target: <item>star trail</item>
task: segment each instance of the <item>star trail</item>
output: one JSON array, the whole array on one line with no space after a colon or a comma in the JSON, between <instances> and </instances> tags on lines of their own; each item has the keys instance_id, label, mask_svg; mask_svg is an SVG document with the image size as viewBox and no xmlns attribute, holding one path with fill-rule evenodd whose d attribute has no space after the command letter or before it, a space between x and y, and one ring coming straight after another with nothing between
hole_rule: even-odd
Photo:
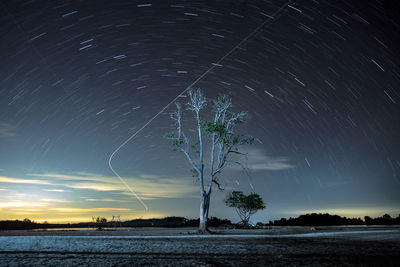
<instances>
[{"instance_id":1,"label":"star trail","mask_svg":"<svg viewBox=\"0 0 400 267\"><path fill-rule=\"evenodd\" d=\"M255 222L316 211L334 213L350 217L375 216L387 213L397 216L400 209L400 114L399 103L400 67L399 45L400 41L399 4L395 1L263 1L118 1L33 1L1 1L0 10L1 57L0 66L0 199L1 219L30 218L41 220L87 221L93 215L121 214L122 219L142 217L177 216L198 217L198 185L190 173L190 167L181 154L174 152L166 137L174 126L168 115L173 111L173 101L187 102L185 93L189 87L200 87L209 99L224 93L231 95L235 110L247 110L250 118L243 129L255 138L254 144L245 148L249 158L243 162L250 170L251 181L240 169L230 168L219 177L227 190L213 193L210 215L235 219L235 214L224 206L223 200L228 190L255 191L266 201L267 209L254 215ZM141 204L108 167L111 160L113 168L150 208L145 212Z\"/></svg>"}]
</instances>

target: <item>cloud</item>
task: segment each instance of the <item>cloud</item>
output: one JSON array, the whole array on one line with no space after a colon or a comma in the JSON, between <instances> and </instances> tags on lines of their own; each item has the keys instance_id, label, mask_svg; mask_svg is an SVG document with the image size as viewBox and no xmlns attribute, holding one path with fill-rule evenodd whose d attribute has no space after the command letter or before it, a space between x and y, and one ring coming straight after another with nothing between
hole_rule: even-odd
<instances>
[{"instance_id":1,"label":"cloud","mask_svg":"<svg viewBox=\"0 0 400 267\"><path fill-rule=\"evenodd\" d=\"M70 191L62 189L43 189L43 191L52 192L70 192Z\"/></svg>"},{"instance_id":2,"label":"cloud","mask_svg":"<svg viewBox=\"0 0 400 267\"><path fill-rule=\"evenodd\" d=\"M83 208L81 207L70 207L56 206L63 203L67 203L72 202L64 199L45 199L45 198L38 201L15 201L15 200L4 202L0 202L0 209L2 213L15 214L13 215L36 214L44 213L61 214L81 214L95 212L132 212L133 210L128 208L108 207Z\"/></svg>"},{"instance_id":3,"label":"cloud","mask_svg":"<svg viewBox=\"0 0 400 267\"><path fill-rule=\"evenodd\" d=\"M62 199L47 198L43 198L41 199L40 200L40 201L54 203L67 203L71 202L70 200Z\"/></svg>"},{"instance_id":4,"label":"cloud","mask_svg":"<svg viewBox=\"0 0 400 267\"><path fill-rule=\"evenodd\" d=\"M66 213L76 213L74 214L83 213L97 212L101 212L114 211L112 212L119 211L132 211L131 209L123 208L79 208L68 207L64 208L52 208L48 210L57 212Z\"/></svg>"},{"instance_id":5,"label":"cloud","mask_svg":"<svg viewBox=\"0 0 400 267\"><path fill-rule=\"evenodd\" d=\"M14 178L10 177L0 176L0 182L9 183L14 183L31 184L48 185L52 185L52 183L42 180L32 179L28 179Z\"/></svg>"},{"instance_id":6,"label":"cloud","mask_svg":"<svg viewBox=\"0 0 400 267\"><path fill-rule=\"evenodd\" d=\"M61 223L84 222L91 222L93 215L97 216L101 215L102 216L106 216L107 219L111 220L112 213L115 211L114 209L111 211L97 213L100 211L88 211L91 212L87 214L83 213L62 213L52 212L50 215L49 213L41 214L42 216L32 213L30 214L35 216L34 220L38 222L42 222L46 221L50 223L52 222L57 223ZM162 218L168 215L164 213L152 212L130 212L132 211L126 212L126 211L121 213L121 220L127 220L140 218L144 219L157 218ZM25 218L24 214L19 214L23 216L20 218ZM16 212L12 214L17 214Z\"/></svg>"},{"instance_id":7,"label":"cloud","mask_svg":"<svg viewBox=\"0 0 400 267\"><path fill-rule=\"evenodd\" d=\"M249 167L251 169L256 171L269 170L284 170L296 167L290 163L289 164L289 159L284 157L280 157L272 158L274 157L265 156L265 158L263 162L256 163L252 163Z\"/></svg>"},{"instance_id":8,"label":"cloud","mask_svg":"<svg viewBox=\"0 0 400 267\"><path fill-rule=\"evenodd\" d=\"M18 201L12 200L14 201L0 202L0 212L2 216L9 214L26 216L29 215L39 214L44 212L48 210L47 209L49 205L50 204L42 202L26 201Z\"/></svg>"},{"instance_id":9,"label":"cloud","mask_svg":"<svg viewBox=\"0 0 400 267\"><path fill-rule=\"evenodd\" d=\"M127 202L128 200L113 199L109 198L87 198L84 200L91 202Z\"/></svg>"},{"instance_id":10,"label":"cloud","mask_svg":"<svg viewBox=\"0 0 400 267\"><path fill-rule=\"evenodd\" d=\"M0 176L0 185L5 184L4 188L8 188L8 184L19 185L19 192L11 195L6 191L1 191L0 202L0 219L22 219L28 217L35 220L64 222L77 221L86 221L94 215L109 216L115 214L122 215L125 219L143 217L148 218L166 216L162 211L145 212L141 210L133 210L129 203L135 200L131 193L128 193L124 185L115 177L89 173L37 173L21 178ZM170 198L179 198L198 197L198 188L189 177L185 178L167 177L143 174L133 177L125 177L126 182L134 189L143 200ZM40 194L34 195L32 190L31 185L40 188Z\"/></svg>"},{"instance_id":11,"label":"cloud","mask_svg":"<svg viewBox=\"0 0 400 267\"><path fill-rule=\"evenodd\" d=\"M47 204L46 203L38 202L25 202L13 201L11 202L0 202L0 208L17 208L24 207L22 208L29 207L40 207L47 206Z\"/></svg>"},{"instance_id":12,"label":"cloud","mask_svg":"<svg viewBox=\"0 0 400 267\"><path fill-rule=\"evenodd\" d=\"M117 185L111 185L99 183L85 183L77 182L79 183L71 184L65 184L64 186L76 189L82 189L100 191L118 191L122 190L121 186Z\"/></svg>"},{"instance_id":13,"label":"cloud","mask_svg":"<svg viewBox=\"0 0 400 267\"><path fill-rule=\"evenodd\" d=\"M253 171L267 171L269 170L274 171L285 170L290 169L295 167L295 165L291 164L289 158L285 157L273 157L265 154L263 150L252 148L247 149L247 160L242 160L243 165ZM238 165L234 165L233 168L237 170L242 170L242 167Z\"/></svg>"},{"instance_id":14,"label":"cloud","mask_svg":"<svg viewBox=\"0 0 400 267\"><path fill-rule=\"evenodd\" d=\"M159 176L157 175L144 174L133 177L124 177L125 180L132 189L144 200L159 198L173 198L196 197L198 196L198 189L190 177L180 178ZM118 179L119 178L90 173L84 173L83 172L66 174L57 173L29 174L29 175L35 178L32 183L44 184L58 186L62 186L74 189L82 189L98 191L116 191L116 193L133 196ZM22 182L27 182L27 179L21 179L9 178L9 181Z\"/></svg>"},{"instance_id":15,"label":"cloud","mask_svg":"<svg viewBox=\"0 0 400 267\"><path fill-rule=\"evenodd\" d=\"M52 180L57 179L63 180L80 181L84 182L87 181L100 181L106 183L110 182L107 177L97 174L88 173L80 172L76 172L78 173L67 174L57 173L53 173L33 174L28 174L29 176L47 178L51 178Z\"/></svg>"},{"instance_id":16,"label":"cloud","mask_svg":"<svg viewBox=\"0 0 400 267\"><path fill-rule=\"evenodd\" d=\"M17 134L14 131L14 126L13 126L10 124L3 122L0 121L0 138L5 138L14 136Z\"/></svg>"}]
</instances>

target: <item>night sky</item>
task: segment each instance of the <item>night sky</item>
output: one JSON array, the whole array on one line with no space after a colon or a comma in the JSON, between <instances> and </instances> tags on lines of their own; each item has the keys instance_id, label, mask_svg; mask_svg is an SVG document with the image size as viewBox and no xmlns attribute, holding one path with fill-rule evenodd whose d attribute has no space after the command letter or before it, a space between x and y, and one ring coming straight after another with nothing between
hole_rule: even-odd
<instances>
[{"instance_id":1,"label":"night sky","mask_svg":"<svg viewBox=\"0 0 400 267\"><path fill-rule=\"evenodd\" d=\"M253 190L263 198L267 208L252 217L253 223L312 212L327 212L349 217L378 216L388 213L396 217L400 212L400 19L400 5L394 1L319 1L315 0L271 1L218 0L208 1L98 1L4 1L0 6L0 219L22 219L27 217L39 221L90 221L92 216L121 215L121 220L178 215L192 218L199 217L199 187L183 154L172 150L171 142L165 137L175 129L169 114L174 111L174 104L169 107L114 156L112 165L149 207L148 212L110 170L108 160L112 152L199 77L213 67L194 87L200 87L210 99L222 94L230 93L236 111L248 111L248 122L238 130L256 137L254 144L243 148L249 155L243 162L250 169L249 176L238 168L227 169L220 178L226 191L213 190L210 215L239 221L233 209L225 207L223 200L230 190L240 190L250 194ZM189 131L195 126L188 112L185 125ZM188 98L179 97L183 104ZM251 35L261 25L260 30Z\"/></svg>"}]
</instances>

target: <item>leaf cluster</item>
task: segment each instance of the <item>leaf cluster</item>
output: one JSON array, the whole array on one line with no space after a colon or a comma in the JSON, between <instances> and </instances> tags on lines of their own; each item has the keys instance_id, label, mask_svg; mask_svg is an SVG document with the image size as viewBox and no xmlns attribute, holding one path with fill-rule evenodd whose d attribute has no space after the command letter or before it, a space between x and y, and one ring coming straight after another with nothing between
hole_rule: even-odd
<instances>
[{"instance_id":1,"label":"leaf cluster","mask_svg":"<svg viewBox=\"0 0 400 267\"><path fill-rule=\"evenodd\" d=\"M227 206L237 208L237 209L246 213L253 213L259 210L265 209L265 205L262 199L258 194L254 193L252 193L248 195L247 196L240 191L232 191L228 196L225 201L225 202Z\"/></svg>"}]
</instances>

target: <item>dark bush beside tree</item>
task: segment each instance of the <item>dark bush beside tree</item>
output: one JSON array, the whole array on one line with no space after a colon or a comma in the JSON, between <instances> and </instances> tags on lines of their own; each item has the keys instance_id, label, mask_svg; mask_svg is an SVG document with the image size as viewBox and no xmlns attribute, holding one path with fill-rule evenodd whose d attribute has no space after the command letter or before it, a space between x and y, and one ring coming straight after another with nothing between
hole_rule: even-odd
<instances>
[{"instance_id":1,"label":"dark bush beside tree","mask_svg":"<svg viewBox=\"0 0 400 267\"><path fill-rule=\"evenodd\" d=\"M248 223L251 215L256 213L258 210L262 210L266 207L261 197L257 193L252 193L246 196L246 195L239 191L232 191L227 197L225 201L226 205L230 207L234 207L240 218L244 226L247 227L250 225Z\"/></svg>"}]
</instances>

